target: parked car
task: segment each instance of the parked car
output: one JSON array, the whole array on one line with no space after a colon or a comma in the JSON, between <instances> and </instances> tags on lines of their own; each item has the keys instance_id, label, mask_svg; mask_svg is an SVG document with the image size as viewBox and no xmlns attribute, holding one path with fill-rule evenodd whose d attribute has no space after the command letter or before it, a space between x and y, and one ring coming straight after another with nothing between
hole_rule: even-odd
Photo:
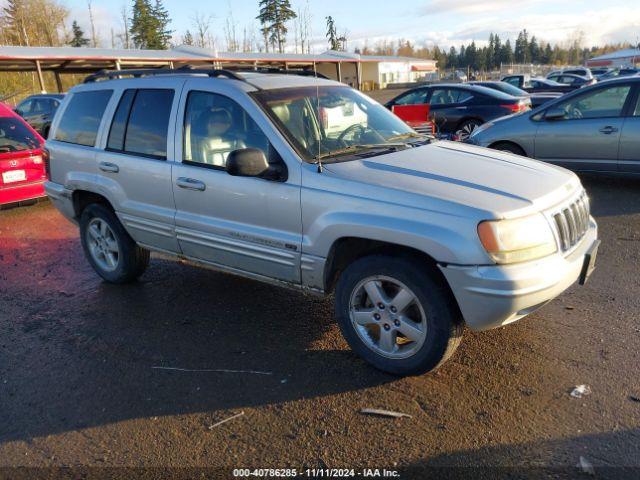
<instances>
[{"instance_id":1,"label":"parked car","mask_svg":"<svg viewBox=\"0 0 640 480\"><path fill-rule=\"evenodd\" d=\"M615 69L608 67L590 67L589 70L593 76L596 80L599 76L604 75L608 73L613 71Z\"/></svg>"},{"instance_id":2,"label":"parked car","mask_svg":"<svg viewBox=\"0 0 640 480\"><path fill-rule=\"evenodd\" d=\"M46 178L42 147L44 143L44 139L6 105L0 103L0 206L36 199L44 196L44 183Z\"/></svg>"},{"instance_id":3,"label":"parked car","mask_svg":"<svg viewBox=\"0 0 640 480\"><path fill-rule=\"evenodd\" d=\"M409 115L413 109L422 108L425 112L425 121L432 118L440 135L452 136L461 140L467 138L473 130L482 124L495 118L525 111L531 107L528 99L519 98L485 87L466 84L435 84L415 88L401 94L388 102L386 106L404 120L410 120Z\"/></svg>"},{"instance_id":4,"label":"parked car","mask_svg":"<svg viewBox=\"0 0 640 480\"><path fill-rule=\"evenodd\" d=\"M469 79L465 71L459 70L455 70L451 72L448 72L443 78L443 80L449 81L460 82L465 82Z\"/></svg>"},{"instance_id":5,"label":"parked car","mask_svg":"<svg viewBox=\"0 0 640 480\"><path fill-rule=\"evenodd\" d=\"M578 75L566 73L558 73L560 74L549 75L546 79L565 85L570 85L579 87L588 86L598 82L593 78L589 78Z\"/></svg>"},{"instance_id":6,"label":"parked car","mask_svg":"<svg viewBox=\"0 0 640 480\"><path fill-rule=\"evenodd\" d=\"M561 69L550 71L545 78L553 80L553 77L564 74L568 74L581 76L591 80L594 76L592 70L586 67L569 67Z\"/></svg>"},{"instance_id":7,"label":"parked car","mask_svg":"<svg viewBox=\"0 0 640 480\"><path fill-rule=\"evenodd\" d=\"M516 75L509 75L502 78L501 81L512 85L530 93L549 92L556 92L565 93L574 90L580 86L576 85L571 85L563 84L550 80L542 78L532 78L528 75L524 74L518 74Z\"/></svg>"},{"instance_id":8,"label":"parked car","mask_svg":"<svg viewBox=\"0 0 640 480\"><path fill-rule=\"evenodd\" d=\"M545 103L562 95L560 92L546 92L530 93L525 91L506 82L498 81L471 81L473 82L468 82L469 84L481 86L500 91L518 98L529 100L532 108L535 108Z\"/></svg>"},{"instance_id":9,"label":"parked car","mask_svg":"<svg viewBox=\"0 0 640 480\"><path fill-rule=\"evenodd\" d=\"M622 68L618 70L617 76L622 76L620 77L637 75L640 73L640 69L630 67L628 68Z\"/></svg>"},{"instance_id":10,"label":"parked car","mask_svg":"<svg viewBox=\"0 0 640 480\"><path fill-rule=\"evenodd\" d=\"M532 111L525 115L485 124L470 137L469 143L511 152L564 166L573 170L586 171L640 173L640 77L621 77L575 91Z\"/></svg>"},{"instance_id":11,"label":"parked car","mask_svg":"<svg viewBox=\"0 0 640 480\"><path fill-rule=\"evenodd\" d=\"M583 283L592 269L598 243L596 222L589 216L587 196L577 176L569 171L511 155L421 136L371 98L338 82L309 77L214 70L155 70L125 79L108 79L129 74L125 71L102 73L70 91L54 121L48 142L51 176L45 187L55 206L69 219L79 225L82 247L89 263L105 281L120 284L136 280L148 266L150 249L199 264L281 286L321 294L335 293L335 312L341 331L355 352L380 369L397 374L416 374L434 369L451 355L461 339L464 324L475 330L495 328L523 318L579 280ZM367 115L366 123L353 123L334 138L325 134L317 107L352 103ZM227 311L224 318L210 319L234 323ZM282 309L294 322L296 313ZM201 292L204 299L216 292Z\"/></svg>"},{"instance_id":12,"label":"parked car","mask_svg":"<svg viewBox=\"0 0 640 480\"><path fill-rule=\"evenodd\" d=\"M40 95L32 95L24 100L15 107L15 112L26 120L45 140L48 136L52 120L65 94L42 94Z\"/></svg>"}]
</instances>

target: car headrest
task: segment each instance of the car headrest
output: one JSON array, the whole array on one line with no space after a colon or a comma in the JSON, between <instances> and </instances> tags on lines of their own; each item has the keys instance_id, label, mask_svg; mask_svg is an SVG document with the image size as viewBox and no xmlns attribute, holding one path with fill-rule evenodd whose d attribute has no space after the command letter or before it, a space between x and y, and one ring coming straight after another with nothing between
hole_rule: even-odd
<instances>
[{"instance_id":1,"label":"car headrest","mask_svg":"<svg viewBox=\"0 0 640 480\"><path fill-rule=\"evenodd\" d=\"M278 118L282 123L286 124L290 121L291 115L289 109L287 105L283 103L284 104L277 105L273 107L272 106L272 110Z\"/></svg>"}]
</instances>

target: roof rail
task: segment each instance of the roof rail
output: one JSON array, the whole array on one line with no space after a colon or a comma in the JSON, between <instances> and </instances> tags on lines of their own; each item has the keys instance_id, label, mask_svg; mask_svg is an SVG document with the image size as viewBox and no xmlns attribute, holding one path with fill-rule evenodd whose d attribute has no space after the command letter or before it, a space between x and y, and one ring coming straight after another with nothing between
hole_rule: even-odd
<instances>
[{"instance_id":1,"label":"roof rail","mask_svg":"<svg viewBox=\"0 0 640 480\"><path fill-rule=\"evenodd\" d=\"M177 69L158 68L153 69L105 70L104 69L86 77L83 83L91 83L103 79L110 79L119 78L123 76L132 76L136 78L146 76L185 74L194 74L207 75L210 77L222 77L242 81L246 81L243 77L229 70L221 69L201 69L186 67L181 67Z\"/></svg>"},{"instance_id":2,"label":"roof rail","mask_svg":"<svg viewBox=\"0 0 640 480\"><path fill-rule=\"evenodd\" d=\"M236 72L252 73L271 74L279 74L292 75L307 76L325 79L329 79L328 77L314 70L294 69L285 69L277 67L254 67L248 66L242 67L229 67L227 71Z\"/></svg>"}]
</instances>

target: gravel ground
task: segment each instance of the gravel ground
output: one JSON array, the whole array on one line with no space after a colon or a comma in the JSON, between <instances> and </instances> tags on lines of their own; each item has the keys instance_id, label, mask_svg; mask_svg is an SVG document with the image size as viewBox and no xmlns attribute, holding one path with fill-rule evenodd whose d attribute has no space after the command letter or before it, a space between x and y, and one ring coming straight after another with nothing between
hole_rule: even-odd
<instances>
[{"instance_id":1,"label":"gravel ground","mask_svg":"<svg viewBox=\"0 0 640 480\"><path fill-rule=\"evenodd\" d=\"M83 258L76 227L65 221L49 203L0 212L0 468L0 479L61 474L45 467L74 467L69 478L98 476L191 475L184 467L210 467L208 478L231 477L231 467L399 468L402 478L424 478L438 466L441 477L471 474L465 467L487 467L473 472L474 477L508 475L512 478L574 478L582 475L576 466L581 456L591 461L600 479L640 476L640 275L640 180L584 177L602 236L598 267L586 287L574 287L535 314L508 327L482 333L467 332L455 356L435 374L400 379L372 369L350 352L332 318L332 300L307 296L260 283L189 266L155 255L146 274L135 285L115 286L102 283ZM409 414L411 418L392 419L361 415L360 408L385 408ZM589 384L593 393L578 400L568 394L578 384ZM271 374L159 369L155 368L252 370ZM215 423L242 413L224 424ZM20 466L39 469L14 470Z\"/></svg>"}]
</instances>

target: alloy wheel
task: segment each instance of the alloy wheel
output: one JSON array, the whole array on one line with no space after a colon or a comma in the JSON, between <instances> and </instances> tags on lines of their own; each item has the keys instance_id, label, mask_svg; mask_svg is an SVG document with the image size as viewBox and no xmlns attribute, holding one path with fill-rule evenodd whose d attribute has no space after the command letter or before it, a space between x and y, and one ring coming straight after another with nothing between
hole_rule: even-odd
<instances>
[{"instance_id":1,"label":"alloy wheel","mask_svg":"<svg viewBox=\"0 0 640 480\"><path fill-rule=\"evenodd\" d=\"M107 223L107 222L100 218L93 218L88 225L86 236L87 244L92 257L96 264L104 270L109 272L113 271L117 268L120 257L120 252L117 240L113 231Z\"/></svg>"},{"instance_id":2,"label":"alloy wheel","mask_svg":"<svg viewBox=\"0 0 640 480\"><path fill-rule=\"evenodd\" d=\"M416 295L408 287L398 280L387 276L372 276L361 280L352 291L349 307L349 313L352 326L362 341L372 350L380 355L394 359L408 358L417 352L423 345L427 335L427 326L426 315Z\"/></svg>"}]
</instances>

